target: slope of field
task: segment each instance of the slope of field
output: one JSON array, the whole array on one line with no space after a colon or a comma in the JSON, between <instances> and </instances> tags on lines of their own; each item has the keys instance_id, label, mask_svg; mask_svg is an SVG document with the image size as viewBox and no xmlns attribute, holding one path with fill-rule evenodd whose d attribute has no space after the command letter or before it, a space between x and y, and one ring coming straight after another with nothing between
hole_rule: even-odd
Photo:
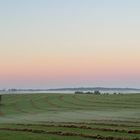
<instances>
[{"instance_id":1,"label":"slope of field","mask_svg":"<svg viewBox=\"0 0 140 140\"><path fill-rule=\"evenodd\" d=\"M134 94L112 95L84 95L62 94L21 94L19 95L2 95L2 103L0 106L0 139L9 140L15 139L26 140L56 140L56 139L66 140L75 139L73 140L95 139L118 140L130 140L140 140L140 94Z\"/></svg>"}]
</instances>

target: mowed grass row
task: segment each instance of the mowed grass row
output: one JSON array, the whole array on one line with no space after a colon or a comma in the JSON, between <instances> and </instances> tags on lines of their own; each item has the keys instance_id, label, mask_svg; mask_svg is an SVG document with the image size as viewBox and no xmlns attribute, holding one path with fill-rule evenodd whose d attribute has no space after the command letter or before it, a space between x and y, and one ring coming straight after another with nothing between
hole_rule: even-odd
<instances>
[{"instance_id":1,"label":"mowed grass row","mask_svg":"<svg viewBox=\"0 0 140 140\"><path fill-rule=\"evenodd\" d=\"M15 134L19 139L21 133L21 138L26 139L36 139L36 135L42 139L74 139L111 139L140 139L140 94L134 94L112 95L91 95L57 94L22 94L18 95L14 94L12 95L2 95L2 104L0 107L0 137L7 139L14 138Z\"/></svg>"}]
</instances>

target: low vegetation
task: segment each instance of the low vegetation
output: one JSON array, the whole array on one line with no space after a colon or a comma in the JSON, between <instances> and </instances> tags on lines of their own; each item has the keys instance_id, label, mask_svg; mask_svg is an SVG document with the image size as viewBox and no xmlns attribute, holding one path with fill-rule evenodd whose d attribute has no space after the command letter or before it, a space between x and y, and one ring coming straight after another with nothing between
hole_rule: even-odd
<instances>
[{"instance_id":1,"label":"low vegetation","mask_svg":"<svg viewBox=\"0 0 140 140\"><path fill-rule=\"evenodd\" d=\"M91 94L86 94L22 94L2 95L1 103L4 104L0 108L0 139L9 140L23 139L24 140L38 140L36 139L43 140L89 140L93 139L108 140L140 140L140 94L114 94L110 95L104 94Z\"/></svg>"}]
</instances>

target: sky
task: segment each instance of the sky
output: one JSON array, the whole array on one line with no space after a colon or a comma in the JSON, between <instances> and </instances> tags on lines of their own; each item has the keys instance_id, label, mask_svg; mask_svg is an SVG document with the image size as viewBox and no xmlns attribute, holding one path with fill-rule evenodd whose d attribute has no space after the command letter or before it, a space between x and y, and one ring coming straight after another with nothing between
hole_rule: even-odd
<instances>
[{"instance_id":1,"label":"sky","mask_svg":"<svg viewBox=\"0 0 140 140\"><path fill-rule=\"evenodd\" d=\"M140 0L25 0L21 1L17 0L0 0L0 88L48 88L71 87L94 87L98 86L111 87L131 87L140 88L140 7Z\"/></svg>"}]
</instances>

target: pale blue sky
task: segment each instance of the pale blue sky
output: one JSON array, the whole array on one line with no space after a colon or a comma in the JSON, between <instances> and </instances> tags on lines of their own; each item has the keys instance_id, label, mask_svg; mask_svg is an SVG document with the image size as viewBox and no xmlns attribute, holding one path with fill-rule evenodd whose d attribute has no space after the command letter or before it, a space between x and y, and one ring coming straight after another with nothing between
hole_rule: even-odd
<instances>
[{"instance_id":1,"label":"pale blue sky","mask_svg":"<svg viewBox=\"0 0 140 140\"><path fill-rule=\"evenodd\" d=\"M0 0L0 67L2 68L0 72L1 79L0 80L0 87L42 87L46 87L87 86L106 86L139 87L140 79L140 54L139 56L140 48L140 1L138 0L22 0L24 1L16 0ZM23 69L27 67L29 69Z\"/></svg>"}]
</instances>

